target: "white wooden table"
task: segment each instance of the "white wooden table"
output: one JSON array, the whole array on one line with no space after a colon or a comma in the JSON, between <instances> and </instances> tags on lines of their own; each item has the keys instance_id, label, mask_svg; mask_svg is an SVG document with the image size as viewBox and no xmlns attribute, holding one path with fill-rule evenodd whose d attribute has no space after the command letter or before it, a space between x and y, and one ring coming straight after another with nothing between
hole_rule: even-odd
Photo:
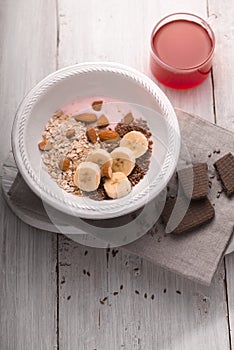
<instances>
[{"instance_id":1,"label":"white wooden table","mask_svg":"<svg viewBox=\"0 0 234 350\"><path fill-rule=\"evenodd\" d=\"M127 254L121 251L113 253L84 247L62 236L33 229L18 220L1 199L0 230L0 350L122 350L230 350L234 341L232 330L234 323L234 254L227 255L210 288L204 287L183 279L161 269L144 260ZM103 0L98 2L93 0L4 0L0 0L0 69L1 73L0 88L0 116L1 120L0 157L1 165L10 148L10 131L15 112L21 100L30 88L49 73L64 66L85 61L115 61L129 65L149 74L148 59L150 33L155 22L164 15L177 11L192 12L203 17L212 16L212 26L216 33L217 43L212 74L204 84L192 90L180 92L162 88L175 106L198 115L234 131L234 3L230 0L195 0L191 1L155 0Z\"/></svg>"}]
</instances>

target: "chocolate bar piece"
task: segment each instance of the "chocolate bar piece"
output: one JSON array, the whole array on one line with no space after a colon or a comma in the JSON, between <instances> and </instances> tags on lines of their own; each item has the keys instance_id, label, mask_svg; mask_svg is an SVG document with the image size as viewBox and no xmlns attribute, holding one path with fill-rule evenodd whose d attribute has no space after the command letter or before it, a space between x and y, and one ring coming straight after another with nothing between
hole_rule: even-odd
<instances>
[{"instance_id":1,"label":"chocolate bar piece","mask_svg":"<svg viewBox=\"0 0 234 350\"><path fill-rule=\"evenodd\" d=\"M219 175L224 189L228 197L230 197L234 192L234 157L232 153L228 153L214 163L214 167L215 167Z\"/></svg>"},{"instance_id":2,"label":"chocolate bar piece","mask_svg":"<svg viewBox=\"0 0 234 350\"><path fill-rule=\"evenodd\" d=\"M196 200L206 197L208 194L209 183L208 176L208 168L207 163L198 163L178 171L178 178L180 182L181 183L185 194L189 199Z\"/></svg>"},{"instance_id":3,"label":"chocolate bar piece","mask_svg":"<svg viewBox=\"0 0 234 350\"><path fill-rule=\"evenodd\" d=\"M171 233L179 234L193 229L200 226L205 223L209 221L214 217L215 213L214 209L210 202L208 198L206 198L199 201L191 201L189 206L182 220L178 225ZM179 201L175 198L176 199L168 199L166 203L163 211L161 217L166 226L171 216L171 215L176 203L176 210L180 211L185 209L183 207L184 201Z\"/></svg>"}]
</instances>

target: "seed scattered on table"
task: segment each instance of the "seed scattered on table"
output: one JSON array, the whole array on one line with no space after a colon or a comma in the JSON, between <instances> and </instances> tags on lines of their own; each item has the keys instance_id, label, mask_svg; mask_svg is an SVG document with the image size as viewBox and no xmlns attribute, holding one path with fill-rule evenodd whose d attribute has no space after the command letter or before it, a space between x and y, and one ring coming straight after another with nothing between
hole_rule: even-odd
<instances>
[{"instance_id":1,"label":"seed scattered on table","mask_svg":"<svg viewBox=\"0 0 234 350\"><path fill-rule=\"evenodd\" d=\"M219 148L215 148L213 151L214 154L217 154L215 153L219 154L221 152Z\"/></svg>"},{"instance_id":2,"label":"seed scattered on table","mask_svg":"<svg viewBox=\"0 0 234 350\"><path fill-rule=\"evenodd\" d=\"M104 298L99 300L99 301L103 306L105 303L108 299L108 297L104 297Z\"/></svg>"},{"instance_id":3,"label":"seed scattered on table","mask_svg":"<svg viewBox=\"0 0 234 350\"><path fill-rule=\"evenodd\" d=\"M113 249L112 252L112 256L114 257L118 254L119 250L117 250Z\"/></svg>"}]
</instances>

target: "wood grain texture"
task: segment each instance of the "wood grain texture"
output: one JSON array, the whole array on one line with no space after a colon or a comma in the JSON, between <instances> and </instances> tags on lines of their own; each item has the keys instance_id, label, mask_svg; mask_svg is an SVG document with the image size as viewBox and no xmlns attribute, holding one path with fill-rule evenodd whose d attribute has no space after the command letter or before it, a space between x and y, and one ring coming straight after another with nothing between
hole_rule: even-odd
<instances>
[{"instance_id":1,"label":"wood grain texture","mask_svg":"<svg viewBox=\"0 0 234 350\"><path fill-rule=\"evenodd\" d=\"M1 140L0 157L0 166L8 154L11 147L10 142L10 135L12 123L17 109L23 98L30 89L38 82L48 74L56 69L56 42L57 38L55 2L46 2L42 0L36 0L33 2L20 0L16 2L15 0L3 1L0 1L0 21L1 25L0 40L0 52L1 86L0 90L1 112L1 130L4 130L4 139Z\"/></svg>"},{"instance_id":2,"label":"wood grain texture","mask_svg":"<svg viewBox=\"0 0 234 350\"><path fill-rule=\"evenodd\" d=\"M60 36L60 48L59 63L61 67L71 64L78 63L85 61L114 61L131 66L151 76L149 65L150 35L154 26L159 19L164 16L174 12L191 12L202 16L206 18L207 14L206 1L202 0L189 2L185 0L177 2L171 0L159 1L149 1L145 2L139 1L136 6L135 0L131 0L120 2L115 0L109 1L103 1L97 5L96 0L70 0L69 3L65 0L59 0ZM198 115L210 121L213 121L212 85L210 77L205 83L194 89L186 91L177 91L160 86L171 100L174 106Z\"/></svg>"},{"instance_id":3,"label":"wood grain texture","mask_svg":"<svg viewBox=\"0 0 234 350\"><path fill-rule=\"evenodd\" d=\"M211 20L211 24L216 36L216 45L213 68L214 82L214 91L215 101L216 119L218 124L230 130L234 130L234 105L233 101L234 97L234 86L233 82L234 70L233 60L234 54L234 47L233 43L234 37L234 7L232 3L227 0L220 2L217 0L209 0L209 13Z\"/></svg>"},{"instance_id":4,"label":"wood grain texture","mask_svg":"<svg viewBox=\"0 0 234 350\"><path fill-rule=\"evenodd\" d=\"M121 251L113 258L111 251L107 262L106 251L87 248L60 236L59 245L59 279L60 283L59 324L60 334L59 339L60 349L100 349L104 350L108 349L187 350L221 350L229 350L228 324L226 318L226 304L224 283L225 277L223 264L209 289L184 280L153 265L135 256L127 255ZM205 0L175 2L171 0L139 2L132 0L120 3L116 0L97 2L93 0L66 1L59 0L60 41L58 62L60 67L85 61L115 61L132 66L148 74L149 44L150 33L157 20L164 15L177 11L186 11L196 13L206 19L207 5ZM175 91L162 87L174 105L214 122L211 76L204 84L192 90L186 91ZM155 299L151 299L153 294Z\"/></svg>"},{"instance_id":5,"label":"wood grain texture","mask_svg":"<svg viewBox=\"0 0 234 350\"><path fill-rule=\"evenodd\" d=\"M182 279L139 258L122 252L110 251L87 248L60 236L59 241L59 348L63 350L113 349L176 350L230 350L229 344L224 265L220 267L211 287L207 288ZM0 348L4 350L40 350L57 348L56 324L57 318L56 291L56 236L33 229L18 221L1 199L0 206ZM129 0L121 3L116 0L97 2L93 0L59 0L59 67L83 61L98 61L102 60L117 61L134 67L148 74L149 36L154 24L161 17L174 11L189 11L207 17L206 0L175 2L171 0L139 2ZM0 57L1 81L0 97L1 107L1 124L4 134L1 139L0 165L10 149L10 130L15 111L21 99L32 86L56 67L56 47L57 35L55 2L1 0L0 19L1 24L0 43ZM232 81L233 33L233 9L230 1L209 0L209 11L218 15L214 22L218 42L214 65L215 107L217 122L229 128L233 121L232 97L233 93ZM212 121L213 116L212 82L210 78L203 84L192 90L179 92L162 87L174 105ZM233 310L233 254L226 259L228 301L231 329L234 323Z\"/></svg>"},{"instance_id":6,"label":"wood grain texture","mask_svg":"<svg viewBox=\"0 0 234 350\"><path fill-rule=\"evenodd\" d=\"M234 53L234 44L233 46L234 38L234 9L233 4L226 0L221 3L217 0L208 0L209 8L209 14L211 18L211 23L215 33L216 39L216 46L213 69L214 81L214 90L215 102L216 118L217 124L230 130L234 130L234 106L233 102L234 96L234 87L233 83L234 69L233 61ZM226 270L227 276L227 298L229 313L229 318L231 333L231 342L233 348L234 346L234 337L233 333L234 325L234 277L233 273L234 267L234 254L232 253L225 257Z\"/></svg>"},{"instance_id":7,"label":"wood grain texture","mask_svg":"<svg viewBox=\"0 0 234 350\"><path fill-rule=\"evenodd\" d=\"M140 258L127 254L122 251L112 250L106 256L106 251L87 248L79 246L74 242L61 237L60 263L60 349L124 349L131 350L135 349L186 350L229 349L228 330L226 318L227 313L223 287L224 281L224 273L223 266L221 266L210 288L205 288L171 274Z\"/></svg>"},{"instance_id":8,"label":"wood grain texture","mask_svg":"<svg viewBox=\"0 0 234 350\"><path fill-rule=\"evenodd\" d=\"M227 319L229 323L230 333L230 337L231 349L233 349L234 345L234 337L233 333L234 321L234 279L233 275L234 263L234 253L230 253L232 254L228 254L225 258L226 277L226 281L227 295L226 294L227 301L228 313L228 317Z\"/></svg>"},{"instance_id":9,"label":"wood grain texture","mask_svg":"<svg viewBox=\"0 0 234 350\"><path fill-rule=\"evenodd\" d=\"M1 196L0 205L1 209L0 222L0 274L1 278L0 291L0 345L1 349L12 350L32 350L53 349L57 342L56 337L56 322L57 318L56 311L56 249L57 243L56 235L41 231L31 228L19 220L15 216L6 205Z\"/></svg>"},{"instance_id":10,"label":"wood grain texture","mask_svg":"<svg viewBox=\"0 0 234 350\"><path fill-rule=\"evenodd\" d=\"M18 220L7 207L0 193L0 328L0 348L4 350L40 350L57 348L56 331L57 316L56 311L56 261L56 236L45 232L32 229ZM29 89L46 75L55 69L56 55L56 15L55 2L47 2L39 0L31 1L18 1L11 0L0 2L0 21L1 25L0 40L0 68L1 80L0 97L1 113L0 117L1 129L0 165L1 166L10 148L10 131L15 112L21 100Z\"/></svg>"}]
</instances>

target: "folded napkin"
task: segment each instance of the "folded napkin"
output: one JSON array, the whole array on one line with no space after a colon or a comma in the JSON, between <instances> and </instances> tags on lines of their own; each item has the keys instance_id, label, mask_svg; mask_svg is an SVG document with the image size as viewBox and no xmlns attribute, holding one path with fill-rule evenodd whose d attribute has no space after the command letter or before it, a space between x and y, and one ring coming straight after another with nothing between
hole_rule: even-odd
<instances>
[{"instance_id":1,"label":"folded napkin","mask_svg":"<svg viewBox=\"0 0 234 350\"><path fill-rule=\"evenodd\" d=\"M220 193L221 189L221 184L214 175L215 171L213 165L215 161L228 152L234 153L234 134L217 126L190 114L178 110L177 113L181 131L183 145L186 146L192 162L197 163L203 162L208 163L212 186L209 192L209 198L215 209L215 218L210 222L190 232L177 235L173 234L165 234L164 226L159 222L144 236L130 244L123 246L129 252L145 258L158 265L197 282L209 285L224 254L232 235L234 227L234 198L230 199L224 193ZM15 212L22 220L31 225L37 227L51 231L58 232L58 227L52 223L42 202L30 189L19 174L16 177L17 169L12 159L9 164L5 164L5 174L3 177L3 189L8 198L8 202ZM64 225L64 231L72 233L72 226ZM85 245L85 237L83 242ZM76 237L71 235L71 238Z\"/></svg>"},{"instance_id":2,"label":"folded napkin","mask_svg":"<svg viewBox=\"0 0 234 350\"><path fill-rule=\"evenodd\" d=\"M232 236L234 227L234 198L230 199L223 193L219 194L222 189L221 184L214 175L215 171L213 166L214 162L222 156L229 152L234 153L234 134L224 129L190 114L177 110L177 114L180 126L183 144L187 146L192 162L196 163L201 162L207 162L209 167L209 174L212 180L212 186L209 192L209 198L215 209L215 218L210 222L192 231L178 235L170 234L165 234L164 226L160 223L156 224L151 231L141 238L125 247L130 252L143 257L167 269L200 283L209 285L225 252L228 244Z\"/></svg>"}]
</instances>

